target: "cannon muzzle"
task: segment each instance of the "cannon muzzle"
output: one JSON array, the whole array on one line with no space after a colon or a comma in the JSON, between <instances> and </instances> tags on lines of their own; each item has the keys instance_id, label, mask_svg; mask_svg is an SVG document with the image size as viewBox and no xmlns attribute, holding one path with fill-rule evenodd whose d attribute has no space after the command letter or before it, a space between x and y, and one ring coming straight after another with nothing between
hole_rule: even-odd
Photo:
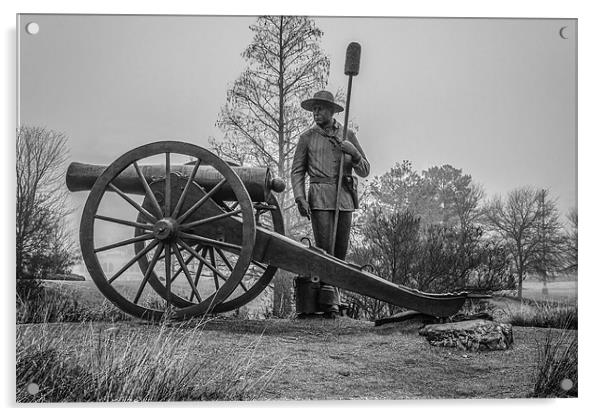
<instances>
[{"instance_id":1,"label":"cannon muzzle","mask_svg":"<svg viewBox=\"0 0 602 416\"><path fill-rule=\"evenodd\" d=\"M271 192L281 193L285 188L285 182L279 178L273 178L268 167L231 167L243 182L253 202L265 202ZM106 166L74 162L69 165L66 176L66 184L69 190L73 192L90 190L98 178L105 170ZM132 194L145 195L145 190L133 166L129 166L111 182L125 193ZM203 165L198 168L194 181L208 191L220 182L223 178L219 172L211 166ZM139 168L149 184L165 179L165 168L161 165L144 165ZM214 196L216 200L231 201L236 199L232 190L226 183ZM194 166L185 164L171 166L172 174L190 177Z\"/></svg>"}]
</instances>

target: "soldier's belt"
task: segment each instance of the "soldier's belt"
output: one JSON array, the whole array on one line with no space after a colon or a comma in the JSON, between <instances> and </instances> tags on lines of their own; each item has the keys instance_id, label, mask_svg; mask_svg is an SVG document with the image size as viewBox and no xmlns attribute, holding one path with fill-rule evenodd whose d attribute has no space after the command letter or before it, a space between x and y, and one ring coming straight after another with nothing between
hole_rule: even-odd
<instances>
[{"instance_id":1,"label":"soldier's belt","mask_svg":"<svg viewBox=\"0 0 602 416\"><path fill-rule=\"evenodd\" d=\"M337 184L338 182L338 176L336 177L311 177L310 180L310 184L313 183L326 183Z\"/></svg>"}]
</instances>

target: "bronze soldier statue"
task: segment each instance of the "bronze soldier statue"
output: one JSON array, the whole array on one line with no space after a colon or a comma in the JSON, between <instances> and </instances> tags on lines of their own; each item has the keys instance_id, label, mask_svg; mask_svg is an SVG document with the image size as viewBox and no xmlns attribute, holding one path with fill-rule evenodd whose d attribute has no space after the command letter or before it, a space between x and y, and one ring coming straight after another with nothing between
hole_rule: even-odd
<instances>
[{"instance_id":1,"label":"bronze soldier statue","mask_svg":"<svg viewBox=\"0 0 602 416\"><path fill-rule=\"evenodd\" d=\"M344 108L335 102L333 94L328 91L318 91L313 97L302 102L302 108L313 113L315 125L300 135L293 161L291 172L292 190L301 216L311 219L314 237L316 246L325 250L330 250L335 218L338 180L341 156L343 156L343 177L339 203L339 215L333 255L344 261L347 251L353 211L358 208L357 177L352 175L352 170L361 177L367 177L370 171L370 165L355 135L350 129L343 138L343 126L333 118L334 114L344 111ZM335 318L339 310L338 291L332 286L320 283L317 292L318 310L297 310L300 318L323 311L325 318ZM297 304L312 304L303 301L299 302L299 297L312 296L312 291L300 289L307 286L297 281ZM309 177L309 191L306 198L305 177Z\"/></svg>"}]
</instances>

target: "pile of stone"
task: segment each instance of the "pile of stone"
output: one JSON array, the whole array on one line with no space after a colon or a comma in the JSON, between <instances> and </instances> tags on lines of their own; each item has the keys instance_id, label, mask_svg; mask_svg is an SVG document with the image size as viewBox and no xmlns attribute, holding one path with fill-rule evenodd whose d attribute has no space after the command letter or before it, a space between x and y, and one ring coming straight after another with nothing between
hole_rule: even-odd
<instances>
[{"instance_id":1,"label":"pile of stone","mask_svg":"<svg viewBox=\"0 0 602 416\"><path fill-rule=\"evenodd\" d=\"M509 324L500 323L482 319L464 321L441 324L435 324L427 325L419 331L419 334L425 336L429 343L434 346L453 347L463 350L472 351L505 350L509 348L513 342L512 326Z\"/></svg>"}]
</instances>

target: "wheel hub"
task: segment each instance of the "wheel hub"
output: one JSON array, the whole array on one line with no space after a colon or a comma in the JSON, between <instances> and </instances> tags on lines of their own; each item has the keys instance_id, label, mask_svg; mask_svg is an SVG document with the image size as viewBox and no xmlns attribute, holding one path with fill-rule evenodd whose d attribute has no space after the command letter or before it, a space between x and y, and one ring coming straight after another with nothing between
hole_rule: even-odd
<instances>
[{"instance_id":1,"label":"wheel hub","mask_svg":"<svg viewBox=\"0 0 602 416\"><path fill-rule=\"evenodd\" d=\"M170 218L163 218L156 223L153 227L153 233L157 239L162 240L169 239L176 235L177 229L177 223L174 219Z\"/></svg>"}]
</instances>

